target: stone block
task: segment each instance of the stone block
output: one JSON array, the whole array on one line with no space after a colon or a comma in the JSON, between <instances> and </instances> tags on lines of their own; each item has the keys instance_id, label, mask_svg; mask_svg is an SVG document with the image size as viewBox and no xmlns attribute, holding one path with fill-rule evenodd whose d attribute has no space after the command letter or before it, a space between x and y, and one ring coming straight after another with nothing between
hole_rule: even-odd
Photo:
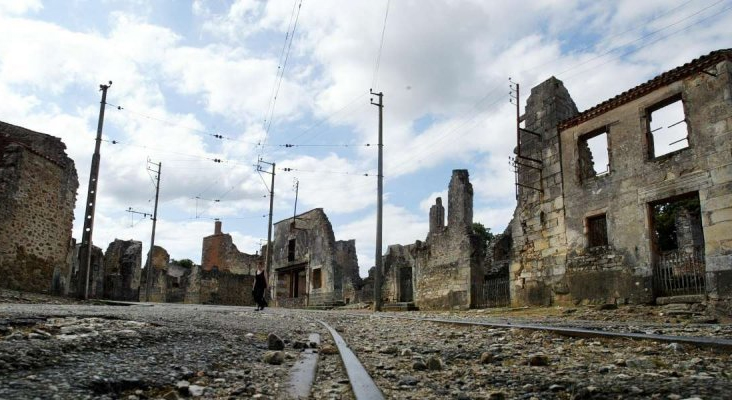
<instances>
[{"instance_id":1,"label":"stone block","mask_svg":"<svg viewBox=\"0 0 732 400\"><path fill-rule=\"evenodd\" d=\"M710 224L715 225L713 224L718 224L722 222L732 221L732 208L719 209L721 210L712 211L709 213L710 217ZM732 233L732 227L730 227L730 232L727 233Z\"/></svg>"},{"instance_id":2,"label":"stone block","mask_svg":"<svg viewBox=\"0 0 732 400\"><path fill-rule=\"evenodd\" d=\"M717 185L723 183L732 181L732 164L728 164L711 170L711 177L713 184Z\"/></svg>"},{"instance_id":3,"label":"stone block","mask_svg":"<svg viewBox=\"0 0 732 400\"><path fill-rule=\"evenodd\" d=\"M705 211L712 211L731 208L732 206L732 192L727 194L726 194L712 198L708 198L701 204L701 208Z\"/></svg>"}]
</instances>

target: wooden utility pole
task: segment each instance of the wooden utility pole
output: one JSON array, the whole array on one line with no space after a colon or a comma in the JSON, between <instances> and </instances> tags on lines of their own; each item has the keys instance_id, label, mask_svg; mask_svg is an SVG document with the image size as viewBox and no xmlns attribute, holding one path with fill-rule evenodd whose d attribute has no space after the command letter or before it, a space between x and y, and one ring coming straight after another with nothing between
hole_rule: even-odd
<instances>
[{"instance_id":1,"label":"wooden utility pole","mask_svg":"<svg viewBox=\"0 0 732 400\"><path fill-rule=\"evenodd\" d=\"M149 302L152 285L153 273L152 275L154 249L157 215L160 183L161 169L162 162L157 163L151 163L148 159L148 164L156 165L158 167L157 171L156 184L155 186L156 190L154 208L152 219L152 229L149 254L146 269L146 301ZM147 167L148 171L156 172L150 169L149 165Z\"/></svg>"},{"instance_id":2,"label":"wooden utility pole","mask_svg":"<svg viewBox=\"0 0 732 400\"><path fill-rule=\"evenodd\" d=\"M378 147L377 200L377 216L375 262L374 287L374 311L381 311L382 307L381 289L382 281L382 223L382 215L383 207L382 203L383 195L383 92L376 93L371 89L370 94L378 96L378 102L375 104L372 97L371 102L372 105L376 105L379 109L378 140Z\"/></svg>"},{"instance_id":3,"label":"wooden utility pole","mask_svg":"<svg viewBox=\"0 0 732 400\"><path fill-rule=\"evenodd\" d=\"M77 272L77 280L76 293L77 297L84 299L88 299L89 293L89 278L91 266L92 248L92 238L94 221L96 204L96 199L100 162L100 150L107 91L112 84L110 80L108 85L101 84L100 89L102 92L95 147L94 153L92 157L84 221L84 226L82 234L82 242L79 251L79 269Z\"/></svg>"}]
</instances>

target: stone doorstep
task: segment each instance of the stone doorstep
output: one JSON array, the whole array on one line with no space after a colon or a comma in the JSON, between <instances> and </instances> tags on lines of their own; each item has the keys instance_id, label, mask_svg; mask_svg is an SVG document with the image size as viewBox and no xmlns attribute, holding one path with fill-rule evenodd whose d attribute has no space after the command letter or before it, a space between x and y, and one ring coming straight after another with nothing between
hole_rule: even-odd
<instances>
[{"instance_id":1,"label":"stone doorstep","mask_svg":"<svg viewBox=\"0 0 732 400\"><path fill-rule=\"evenodd\" d=\"M676 304L680 303L687 304L702 303L706 301L706 295L684 295L682 296L659 297L655 300L657 305L661 305Z\"/></svg>"},{"instance_id":2,"label":"stone doorstep","mask_svg":"<svg viewBox=\"0 0 732 400\"><path fill-rule=\"evenodd\" d=\"M383 305L382 309L385 311L415 311L419 309L415 306L413 302L399 302L397 303L388 303Z\"/></svg>"}]
</instances>

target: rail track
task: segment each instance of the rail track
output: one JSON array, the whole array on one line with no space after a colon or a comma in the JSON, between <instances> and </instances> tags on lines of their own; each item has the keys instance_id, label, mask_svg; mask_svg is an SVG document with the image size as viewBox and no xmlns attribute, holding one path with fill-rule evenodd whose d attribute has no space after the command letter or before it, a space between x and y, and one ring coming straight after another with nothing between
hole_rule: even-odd
<instances>
[{"instance_id":1,"label":"rail track","mask_svg":"<svg viewBox=\"0 0 732 400\"><path fill-rule=\"evenodd\" d=\"M624 343L629 340L640 346L646 342L671 346L683 345L692 348L705 349L723 353L732 353L732 339L718 337L684 336L647 333L610 331L597 328L593 329L550 325L504 322L490 322L448 318L417 317L408 315L351 313L319 311L312 311L317 314L316 320L326 328L338 348L341 363L347 374L353 398L357 400L375 400L387 398L396 398L393 385L384 385L383 372L381 378L371 376L390 369L388 363L396 358L393 351L384 351L365 346L358 330L352 332L348 325L343 325L342 318L371 320L375 319L399 321L403 323L422 324L436 324L462 328L472 331L478 330L505 331L539 332L543 335L558 335L563 337L601 340L607 343ZM325 321L329 319L348 333L355 344L350 346L337 329ZM373 344L388 349L390 343L404 344L405 340L399 341L385 336L383 343ZM291 398L309 398L301 393L309 392L302 386L298 397L291 394ZM370 359L371 369L365 366L361 358ZM437 334L433 340L448 341ZM410 386L411 382L400 382L400 386ZM317 363L313 363L311 368L317 368ZM452 338L460 334L447 336ZM373 362L380 357L381 361Z\"/></svg>"}]
</instances>

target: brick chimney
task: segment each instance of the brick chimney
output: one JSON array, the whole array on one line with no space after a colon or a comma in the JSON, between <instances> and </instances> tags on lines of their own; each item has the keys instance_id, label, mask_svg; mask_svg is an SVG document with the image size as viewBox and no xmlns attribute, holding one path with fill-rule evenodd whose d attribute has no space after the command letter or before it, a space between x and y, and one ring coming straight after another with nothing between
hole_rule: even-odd
<instances>
[{"instance_id":1,"label":"brick chimney","mask_svg":"<svg viewBox=\"0 0 732 400\"><path fill-rule=\"evenodd\" d=\"M219 219L215 220L215 230L214 234L217 235L223 234L222 233L221 229L222 223Z\"/></svg>"}]
</instances>

